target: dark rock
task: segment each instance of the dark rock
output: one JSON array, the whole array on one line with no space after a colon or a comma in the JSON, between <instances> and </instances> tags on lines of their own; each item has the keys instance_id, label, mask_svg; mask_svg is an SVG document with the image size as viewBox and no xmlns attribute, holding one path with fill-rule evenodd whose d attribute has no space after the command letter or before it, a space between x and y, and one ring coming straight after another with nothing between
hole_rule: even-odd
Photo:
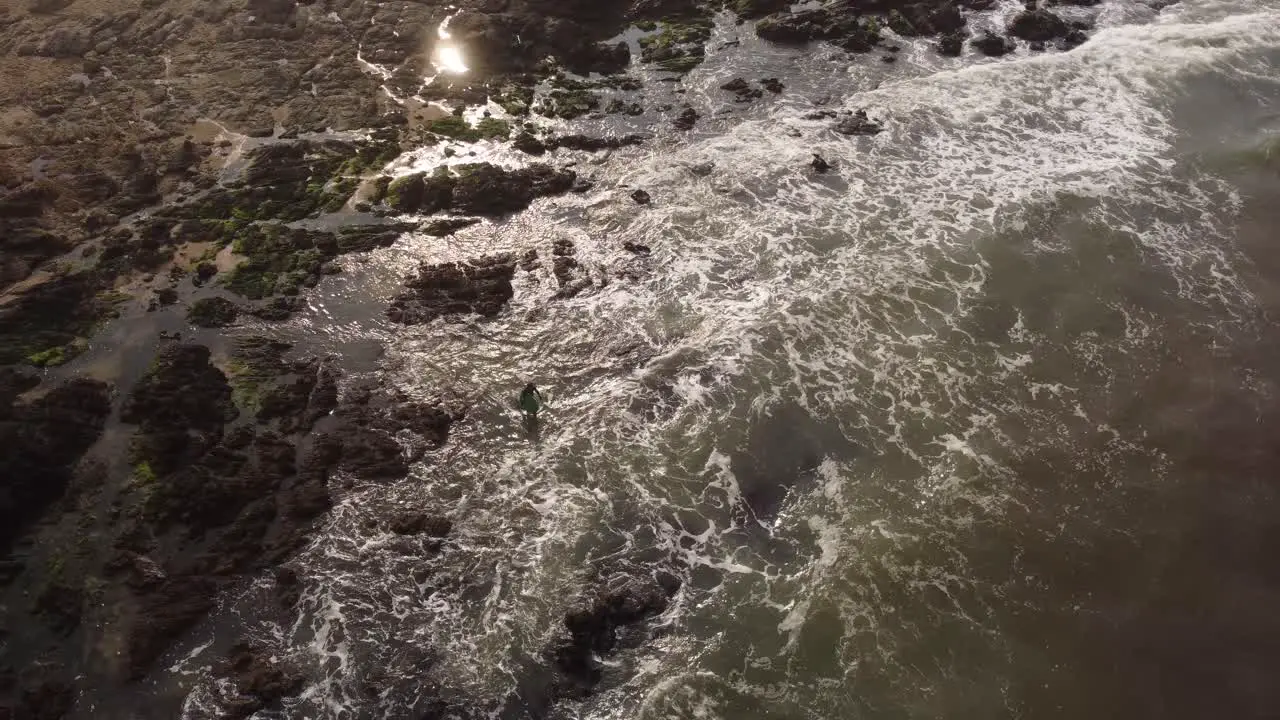
<instances>
[{"instance_id":1,"label":"dark rock","mask_svg":"<svg viewBox=\"0 0 1280 720\"><path fill-rule=\"evenodd\" d=\"M73 380L29 402L15 403L18 393L32 386L34 380L8 371L0 379L0 444L5 450L0 455L0 513L0 550L7 554L11 544L29 524L41 518L44 511L66 491L72 479L74 467L86 450L97 440L111 411L110 385L86 379Z\"/></svg>"},{"instance_id":2,"label":"dark rock","mask_svg":"<svg viewBox=\"0 0 1280 720\"><path fill-rule=\"evenodd\" d=\"M841 119L833 128L836 132L846 135L874 135L882 132L883 128L880 124L869 119L865 110L859 110Z\"/></svg>"},{"instance_id":3,"label":"dark rock","mask_svg":"<svg viewBox=\"0 0 1280 720\"><path fill-rule=\"evenodd\" d=\"M438 538L446 537L452 529L452 523L446 518L435 515L419 512L408 512L397 516L388 522L388 529L395 534L404 535L415 535L424 534L431 537Z\"/></svg>"},{"instance_id":4,"label":"dark rock","mask_svg":"<svg viewBox=\"0 0 1280 720\"><path fill-rule=\"evenodd\" d=\"M220 437L223 426L238 414L231 400L231 389L222 373L211 364L209 349L200 345L180 344L163 347L150 371L139 382L121 410L121 421L138 425L140 436L135 452L142 462L147 462L152 473L161 475L188 464L211 448Z\"/></svg>"},{"instance_id":5,"label":"dark rock","mask_svg":"<svg viewBox=\"0 0 1280 720\"><path fill-rule=\"evenodd\" d=\"M818 154L814 153L811 165L812 169L819 173L824 173L830 170L832 167L823 157Z\"/></svg>"},{"instance_id":6,"label":"dark rock","mask_svg":"<svg viewBox=\"0 0 1280 720\"><path fill-rule=\"evenodd\" d=\"M616 586L580 597L565 614L564 621L568 636L554 643L548 651L555 673L549 693L554 698L584 698L603 678L604 667L600 660L613 652L617 646L620 631L636 625L666 610L672 597L679 587L679 582L664 584L650 578L630 578L619 581Z\"/></svg>"},{"instance_id":7,"label":"dark rock","mask_svg":"<svg viewBox=\"0 0 1280 720\"><path fill-rule=\"evenodd\" d=\"M194 302L188 310L187 319L189 323L198 327L209 328L216 328L225 327L234 323L239 313L239 308L234 302L220 297L203 298Z\"/></svg>"},{"instance_id":8,"label":"dark rock","mask_svg":"<svg viewBox=\"0 0 1280 720\"><path fill-rule=\"evenodd\" d=\"M277 598L281 607L291 609L296 605L301 595L301 584L297 572L292 568L285 566L277 567L274 573L274 579L277 592Z\"/></svg>"},{"instance_id":9,"label":"dark rock","mask_svg":"<svg viewBox=\"0 0 1280 720\"><path fill-rule=\"evenodd\" d=\"M983 54L989 57L998 57L1006 55L1014 51L1015 47L1014 43L1006 37L997 34L986 32L977 39L971 40L971 44L975 47Z\"/></svg>"},{"instance_id":10,"label":"dark rock","mask_svg":"<svg viewBox=\"0 0 1280 720\"><path fill-rule=\"evenodd\" d=\"M536 198L566 193L572 188L576 175L571 170L558 170L546 165L536 164L513 171L508 171L488 163L467 167L465 174L456 179L453 189L451 206L454 211L467 214L485 216L498 216L525 209Z\"/></svg>"},{"instance_id":11,"label":"dark rock","mask_svg":"<svg viewBox=\"0 0 1280 720\"><path fill-rule=\"evenodd\" d=\"M939 40L936 47L937 52L941 55L951 57L957 57L961 55L963 51L963 45L967 37L963 31L945 34Z\"/></svg>"},{"instance_id":12,"label":"dark rock","mask_svg":"<svg viewBox=\"0 0 1280 720\"><path fill-rule=\"evenodd\" d=\"M1048 5L1053 6L1064 5L1068 6L1093 7L1101 4L1102 0L1048 0Z\"/></svg>"},{"instance_id":13,"label":"dark rock","mask_svg":"<svg viewBox=\"0 0 1280 720\"><path fill-rule=\"evenodd\" d=\"M686 131L691 130L695 125L699 118L699 114L692 108L685 108L677 117L673 124L677 130Z\"/></svg>"},{"instance_id":14,"label":"dark rock","mask_svg":"<svg viewBox=\"0 0 1280 720\"><path fill-rule=\"evenodd\" d=\"M957 7L949 3L944 4L940 7L935 7L928 3L921 2L901 6L890 11L887 20L888 26L901 36L925 36L955 31L964 27L967 22Z\"/></svg>"},{"instance_id":15,"label":"dark rock","mask_svg":"<svg viewBox=\"0 0 1280 720\"><path fill-rule=\"evenodd\" d=\"M178 293L174 288L170 287L158 289L155 294L157 303L163 306L171 305L177 302L178 298Z\"/></svg>"},{"instance_id":16,"label":"dark rock","mask_svg":"<svg viewBox=\"0 0 1280 720\"><path fill-rule=\"evenodd\" d=\"M240 694L228 709L225 717L238 719L247 718L261 711L279 710L283 699L298 694L305 685L305 678L299 670L276 660L271 651L265 648L258 648L242 642L232 647L223 671L231 677Z\"/></svg>"},{"instance_id":17,"label":"dark rock","mask_svg":"<svg viewBox=\"0 0 1280 720\"><path fill-rule=\"evenodd\" d=\"M606 150L639 145L645 141L647 136L631 134L619 137L593 137L582 135L568 135L551 139L547 144L549 148L556 149L562 148L586 152L596 152Z\"/></svg>"},{"instance_id":18,"label":"dark rock","mask_svg":"<svg viewBox=\"0 0 1280 720\"><path fill-rule=\"evenodd\" d=\"M553 244L553 274L557 281L558 289L555 297L559 299L574 297L591 286L592 282L585 270L575 257L576 249L573 243L566 239L558 239Z\"/></svg>"},{"instance_id":19,"label":"dark rock","mask_svg":"<svg viewBox=\"0 0 1280 720\"><path fill-rule=\"evenodd\" d=\"M1069 29L1067 23L1060 17L1052 12L1042 9L1035 9L1022 12L1015 16L1010 22L1007 28L1009 35L1031 42L1045 42L1065 36Z\"/></svg>"},{"instance_id":20,"label":"dark rock","mask_svg":"<svg viewBox=\"0 0 1280 720\"><path fill-rule=\"evenodd\" d=\"M480 218L446 218L430 222L422 228L422 232L433 237L442 237L454 234L459 230L467 228L482 222Z\"/></svg>"},{"instance_id":21,"label":"dark rock","mask_svg":"<svg viewBox=\"0 0 1280 720\"><path fill-rule=\"evenodd\" d=\"M649 193L642 189L637 189L631 193L630 197L638 204L643 205L651 204L652 199Z\"/></svg>"},{"instance_id":22,"label":"dark rock","mask_svg":"<svg viewBox=\"0 0 1280 720\"><path fill-rule=\"evenodd\" d=\"M218 271L216 264L209 261L202 261L195 267L194 278L194 282L197 286L201 286L217 275Z\"/></svg>"},{"instance_id":23,"label":"dark rock","mask_svg":"<svg viewBox=\"0 0 1280 720\"><path fill-rule=\"evenodd\" d=\"M1067 51L1079 46L1087 42L1088 37L1083 30L1076 28L1070 28L1063 37L1058 40L1056 44L1058 48L1063 51Z\"/></svg>"},{"instance_id":24,"label":"dark rock","mask_svg":"<svg viewBox=\"0 0 1280 720\"><path fill-rule=\"evenodd\" d=\"M782 82L776 78L764 78L759 81L762 87L766 90L774 94L779 94L783 92L784 86Z\"/></svg>"},{"instance_id":25,"label":"dark rock","mask_svg":"<svg viewBox=\"0 0 1280 720\"><path fill-rule=\"evenodd\" d=\"M445 175L428 177L425 173L416 173L391 181L387 187L386 203L399 212L429 214L447 209L452 201L455 181L453 177Z\"/></svg>"},{"instance_id":26,"label":"dark rock","mask_svg":"<svg viewBox=\"0 0 1280 720\"><path fill-rule=\"evenodd\" d=\"M488 256L465 262L421 266L417 275L406 282L407 290L396 297L387 312L388 317L394 322L410 325L424 324L441 317L474 314L489 318L498 315L515 293L511 283L514 276L515 259L512 254Z\"/></svg>"},{"instance_id":27,"label":"dark rock","mask_svg":"<svg viewBox=\"0 0 1280 720\"><path fill-rule=\"evenodd\" d=\"M69 714L74 706L76 697L74 688L62 668L47 662L38 662L22 668L17 679L17 697L12 716L13 720L59 720ZM8 709L0 705L0 717L5 717ZM9 689L0 684L0 691Z\"/></svg>"},{"instance_id":28,"label":"dark rock","mask_svg":"<svg viewBox=\"0 0 1280 720\"><path fill-rule=\"evenodd\" d=\"M792 0L733 0L730 6L733 11L743 19L757 19L789 9Z\"/></svg>"},{"instance_id":29,"label":"dark rock","mask_svg":"<svg viewBox=\"0 0 1280 720\"><path fill-rule=\"evenodd\" d=\"M631 52L626 42L619 42L615 44L596 43L579 46L561 56L566 68L577 75L588 75L593 72L607 75L625 71L631 61Z\"/></svg>"},{"instance_id":30,"label":"dark rock","mask_svg":"<svg viewBox=\"0 0 1280 720\"><path fill-rule=\"evenodd\" d=\"M152 665L174 641L176 636L187 629L212 609L219 585L211 578L188 576L170 579L138 597L138 612L134 623L120 628L123 633L127 674L132 679L140 679Z\"/></svg>"},{"instance_id":31,"label":"dark rock","mask_svg":"<svg viewBox=\"0 0 1280 720\"><path fill-rule=\"evenodd\" d=\"M647 245L636 243L629 241L624 241L622 246L624 250L643 256L647 256L651 254L651 248Z\"/></svg>"},{"instance_id":32,"label":"dark rock","mask_svg":"<svg viewBox=\"0 0 1280 720\"><path fill-rule=\"evenodd\" d=\"M517 150L533 155L541 155L547 153L547 146L540 140L528 132L523 132L513 140L513 147Z\"/></svg>"}]
</instances>

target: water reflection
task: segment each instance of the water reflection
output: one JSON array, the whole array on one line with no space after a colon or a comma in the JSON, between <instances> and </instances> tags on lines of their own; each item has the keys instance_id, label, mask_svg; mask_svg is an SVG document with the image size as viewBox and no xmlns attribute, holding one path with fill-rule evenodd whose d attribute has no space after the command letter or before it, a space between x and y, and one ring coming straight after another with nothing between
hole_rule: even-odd
<instances>
[{"instance_id":1,"label":"water reflection","mask_svg":"<svg viewBox=\"0 0 1280 720\"><path fill-rule=\"evenodd\" d=\"M437 30L438 37L443 41L435 50L433 62L438 72L458 74L466 73L469 69L466 63L461 49L455 43L451 42L452 36L448 29L449 24L454 16L450 16L440 23Z\"/></svg>"}]
</instances>

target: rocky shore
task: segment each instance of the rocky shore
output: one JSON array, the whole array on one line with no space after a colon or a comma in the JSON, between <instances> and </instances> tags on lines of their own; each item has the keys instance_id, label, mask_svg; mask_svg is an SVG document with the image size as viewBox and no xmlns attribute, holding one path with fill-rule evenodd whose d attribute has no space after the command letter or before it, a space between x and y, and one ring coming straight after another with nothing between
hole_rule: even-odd
<instances>
[{"instance_id":1,"label":"rocky shore","mask_svg":"<svg viewBox=\"0 0 1280 720\"><path fill-rule=\"evenodd\" d=\"M297 590L285 565L351 483L396 480L443 443L468 409L441 387L436 399L411 398L373 378L347 375L337 361L238 328L244 318L280 322L297 313L310 289L342 269L342 257L391 247L408 233L439 237L523 211L543 199L594 190L571 162L576 156L642 146L660 134L694 130L701 116L693 107L651 102L637 67L675 81L705 61L714 23L750 22L759 39L788 47L824 43L850 53L893 52L894 38L936 36L939 54L1029 52L1084 43L1088 25L1031 2L1001 33L970 33L970 20L990 7L989 0L844 0L793 12L776 0L518 0L463 3L257 0L28 0L0 7L0 436L6 448L0 463L0 718L89 716L77 703L87 688L129 687L156 670L158 661L237 583L273 573L287 614ZM583 597L566 606L564 633L545 652L510 707L538 717L551 704L583 697L609 672L598 660L642 638L681 585L669 568L650 567L584 580ZM567 238L545 247L421 266L384 310L390 321L409 325L502 314L515 296L514 278L546 264L559 301L635 275L634 264L592 267ZM91 349L105 324L176 312L192 330L219 332L220 343L154 337L151 364L139 373L94 379L76 372L75 358ZM227 716L246 717L299 692L302 680L246 639L219 661L238 690L227 698ZM393 160L424 146L464 147L480 143L506 143L529 159L522 167L454 161L420 173L393 169ZM649 133L601 137L554 130L549 121L608 115L644 119ZM739 103L763 102L787 92L778 79L739 79L721 89ZM392 519L394 533L445 538L450 520L419 515ZM882 128L865 114L831 114L831 132L872 136ZM452 75L435 67L442 48L465 47L469 73ZM617 197L648 205L654 198L639 188ZM650 246L618 247L634 259L650 256Z\"/></svg>"}]
</instances>

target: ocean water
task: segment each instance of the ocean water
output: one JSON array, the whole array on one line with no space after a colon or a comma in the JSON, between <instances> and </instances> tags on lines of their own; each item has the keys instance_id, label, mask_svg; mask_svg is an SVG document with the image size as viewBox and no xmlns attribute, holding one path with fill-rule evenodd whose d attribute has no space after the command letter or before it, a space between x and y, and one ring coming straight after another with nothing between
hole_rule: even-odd
<instances>
[{"instance_id":1,"label":"ocean water","mask_svg":"<svg viewBox=\"0 0 1280 720\"><path fill-rule=\"evenodd\" d=\"M643 643L606 658L605 681L590 699L553 707L554 718L1262 718L1280 712L1280 496L1280 332L1280 265L1275 246L1280 214L1280 2L1193 0L1163 8L1125 1L1063 11L1098 19L1089 43L1070 52L948 60L907 41L897 63L767 47L728 21L717 27L709 62L687 77L683 97L705 116L693 134L662 130L647 145L598 157L564 155L598 183L588 195L542 201L526 214L445 240L411 237L327 282L289 333L339 354L386 342L380 370L413 395L455 394L475 404L448 444L398 484L351 487L297 563L306 592L293 624L269 623L261 611L270 580L248 587L187 643L168 674L182 689L185 718L210 717L228 682L209 669L209 641L247 632L308 672L308 688L281 716L339 718L419 717L437 695L501 718L526 716L502 708L561 625L569 601L600 578L672 570L684 586ZM531 247L542 249L543 268L519 276L510 310L494 321L387 326L379 312L415 264ZM438 552L380 529L377 521L399 508L427 508L454 519L454 535ZM572 300L554 300L548 249L563 237L605 284ZM886 129L875 137L845 137L806 115L821 109L865 110ZM783 78L788 92L744 107L716 88L732 76ZM510 400L531 379L552 398L539 433L527 433ZM402 172L442 160L426 148L395 165ZM496 162L515 165L526 159L501 148L484 150ZM807 169L814 151L836 165L826 176ZM653 205L638 207L626 197L635 186L652 193ZM648 259L623 252L624 240L652 247Z\"/></svg>"}]
</instances>

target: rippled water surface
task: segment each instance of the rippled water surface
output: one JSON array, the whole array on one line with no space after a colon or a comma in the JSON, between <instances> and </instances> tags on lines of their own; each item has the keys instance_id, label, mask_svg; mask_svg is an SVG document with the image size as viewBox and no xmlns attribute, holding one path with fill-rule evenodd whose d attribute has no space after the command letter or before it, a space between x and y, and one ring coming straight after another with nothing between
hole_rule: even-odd
<instances>
[{"instance_id":1,"label":"rippled water surface","mask_svg":"<svg viewBox=\"0 0 1280 720\"><path fill-rule=\"evenodd\" d=\"M1280 266L1275 260L1280 4L1191 0L1159 12L1139 4L1104 5L1092 41L1072 52L957 63L912 45L890 72L872 55L849 66L838 55L771 50L730 24L718 28L713 45L743 35L687 79L687 97L706 117L691 136L664 131L643 147L576 161L598 184L588 195L545 201L526 214L445 240L411 237L329 281L290 332L372 366L367 348L388 343L383 365L410 393L457 393L476 404L447 446L399 484L352 489L301 560L304 612L291 627L256 621L257 589L227 608L219 623L241 623L308 668L313 682L287 717L413 717L435 692L477 703L505 698L561 624L567 601L599 575L673 568L685 583L651 641L615 656L595 697L554 709L554 717L615 718L1262 717L1277 707L1280 652L1277 474ZM385 325L380 311L414 265L535 246L543 267L517 276L515 301L499 319L408 328ZM453 539L436 553L369 523L395 507L433 508L455 519ZM549 246L564 237L607 284L571 300L553 300ZM737 74L782 77L789 90L777 101L737 107L717 86ZM835 135L828 120L805 120L820 100L833 109L866 109L887 128L875 138ZM531 437L510 399L531 378L552 395L545 423ZM218 685L195 654L174 667L198 681L186 714L199 718ZM820 177L806 167L813 151L836 165ZM653 206L636 206L626 197L637 186L652 193ZM623 240L652 246L649 259L624 253ZM430 166L430 149L403 162ZM499 148L496 162L523 160Z\"/></svg>"}]
</instances>

